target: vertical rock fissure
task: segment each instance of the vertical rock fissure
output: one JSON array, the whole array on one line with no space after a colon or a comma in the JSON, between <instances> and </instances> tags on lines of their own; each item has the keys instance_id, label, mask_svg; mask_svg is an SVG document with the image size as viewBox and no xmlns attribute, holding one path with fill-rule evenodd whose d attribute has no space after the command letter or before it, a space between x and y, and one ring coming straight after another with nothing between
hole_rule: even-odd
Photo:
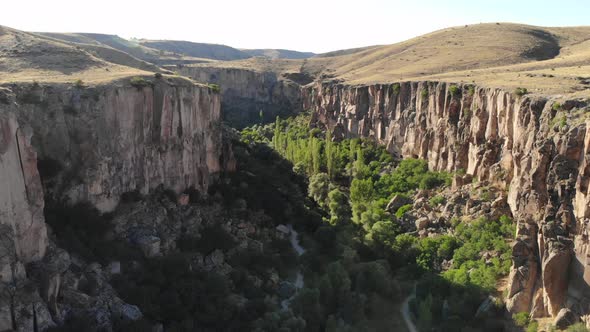
<instances>
[{"instance_id":1,"label":"vertical rock fissure","mask_svg":"<svg viewBox=\"0 0 590 332\"><path fill-rule=\"evenodd\" d=\"M28 202L30 200L28 191L27 184L23 162L21 150L21 143L19 139L19 134L20 128L17 128L16 132L15 133L15 138L18 156L21 170L21 173L24 185L24 190Z\"/></svg>"}]
</instances>

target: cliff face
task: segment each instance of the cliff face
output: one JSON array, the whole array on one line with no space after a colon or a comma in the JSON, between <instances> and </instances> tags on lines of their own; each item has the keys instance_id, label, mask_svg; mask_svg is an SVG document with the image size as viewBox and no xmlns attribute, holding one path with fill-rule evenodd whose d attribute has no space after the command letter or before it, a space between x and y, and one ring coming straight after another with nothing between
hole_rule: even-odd
<instances>
[{"instance_id":1,"label":"cliff face","mask_svg":"<svg viewBox=\"0 0 590 332\"><path fill-rule=\"evenodd\" d=\"M199 82L206 82L220 85L222 97L223 116L233 127L242 128L256 123L274 121L277 115L286 116L298 111L301 105L300 92L300 87L298 83L273 72L262 72L253 70L233 68L199 67L183 67L179 69L181 75L190 77Z\"/></svg>"},{"instance_id":2,"label":"cliff face","mask_svg":"<svg viewBox=\"0 0 590 332\"><path fill-rule=\"evenodd\" d=\"M43 213L44 203L48 200L74 202L87 201L103 211L110 211L117 205L123 193L134 191L145 194L160 186L178 193L190 187L204 192L217 172L234 170L235 166L231 149L223 140L220 116L220 96L206 87L195 85L186 81L157 79L152 86L134 87L125 82L90 88L80 88L64 85L41 86L37 84L21 85L7 85L0 88L0 180L3 186L0 190L0 330L32 331L35 323L40 330L53 325L50 309L54 318L61 316L54 307L60 287L60 274L69 267L68 253L61 254L49 241ZM36 267L40 288L33 286L29 274L25 274L25 264Z\"/></svg>"},{"instance_id":3,"label":"cliff face","mask_svg":"<svg viewBox=\"0 0 590 332\"><path fill-rule=\"evenodd\" d=\"M18 261L25 263L42 258L47 244L47 234L43 216L44 201L40 178L37 169L36 154L30 143L32 133L28 128L19 126L14 116L10 114L0 114L0 181L3 185L0 191L0 226L4 226L0 235L0 280L5 281L11 280Z\"/></svg>"},{"instance_id":4,"label":"cliff face","mask_svg":"<svg viewBox=\"0 0 590 332\"><path fill-rule=\"evenodd\" d=\"M576 119L568 116L558 121L553 103L543 98L519 97L501 90L464 85L453 85L437 82L408 82L400 84L355 87L339 85L318 84L303 91L304 108L313 110L314 120L322 123L332 130L336 137L369 137L384 145L393 153L406 157L426 158L431 169L451 171L462 169L468 174L506 190L508 202L517 225L517 236L513 246L513 266L509 278L508 309L512 312L530 311L535 317L555 316L561 308L567 307L582 315L590 312L590 267L588 237L588 189L590 174L590 137L588 120L584 120L583 114ZM572 108L583 108L583 103L570 101L563 104L563 109L576 113Z\"/></svg>"},{"instance_id":5,"label":"cliff face","mask_svg":"<svg viewBox=\"0 0 590 332\"><path fill-rule=\"evenodd\" d=\"M153 87L107 86L85 89L62 86L39 87L35 86L12 86L16 102L7 106L9 112L17 114L20 123L25 123L33 129L33 145L38 154L40 171L46 185L47 194L54 196L68 196L73 202L85 200L89 201L103 211L113 210L121 194L131 191L145 193L160 185L178 192L190 187L201 190L206 189L212 175L221 171L230 161L229 150L222 144L220 117L220 96L206 88L193 85L186 82L174 85L158 81Z\"/></svg>"}]
</instances>

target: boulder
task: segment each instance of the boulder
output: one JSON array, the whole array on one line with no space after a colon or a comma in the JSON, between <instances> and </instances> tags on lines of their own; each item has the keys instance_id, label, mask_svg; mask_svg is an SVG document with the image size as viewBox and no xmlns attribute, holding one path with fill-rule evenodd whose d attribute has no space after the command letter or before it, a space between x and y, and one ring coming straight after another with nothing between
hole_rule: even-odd
<instances>
[{"instance_id":1,"label":"boulder","mask_svg":"<svg viewBox=\"0 0 590 332\"><path fill-rule=\"evenodd\" d=\"M140 310L137 306L125 303L122 303L114 308L113 310L113 314L118 316L121 319L125 321L135 321L140 319L144 316Z\"/></svg>"},{"instance_id":2,"label":"boulder","mask_svg":"<svg viewBox=\"0 0 590 332\"><path fill-rule=\"evenodd\" d=\"M555 326L560 329L565 329L571 325L575 324L575 323L579 322L579 318L574 312L569 309L565 308L562 308L558 313L555 318L554 323Z\"/></svg>"},{"instance_id":3,"label":"boulder","mask_svg":"<svg viewBox=\"0 0 590 332\"><path fill-rule=\"evenodd\" d=\"M135 241L144 255L147 257L153 257L161 255L161 241L159 237L153 236L139 236Z\"/></svg>"},{"instance_id":4,"label":"boulder","mask_svg":"<svg viewBox=\"0 0 590 332\"><path fill-rule=\"evenodd\" d=\"M177 201L178 205L185 206L189 204L190 200L190 199L189 195L185 194L181 194L180 196L179 194Z\"/></svg>"},{"instance_id":5,"label":"boulder","mask_svg":"<svg viewBox=\"0 0 590 332\"><path fill-rule=\"evenodd\" d=\"M412 203L411 199L405 196L401 195L395 195L389 202L386 207L386 210L392 213L395 213L398 209L404 205L410 204Z\"/></svg>"},{"instance_id":6,"label":"boulder","mask_svg":"<svg viewBox=\"0 0 590 332\"><path fill-rule=\"evenodd\" d=\"M429 219L426 217L421 217L415 221L416 229L419 231L423 230L427 228L429 224Z\"/></svg>"}]
</instances>

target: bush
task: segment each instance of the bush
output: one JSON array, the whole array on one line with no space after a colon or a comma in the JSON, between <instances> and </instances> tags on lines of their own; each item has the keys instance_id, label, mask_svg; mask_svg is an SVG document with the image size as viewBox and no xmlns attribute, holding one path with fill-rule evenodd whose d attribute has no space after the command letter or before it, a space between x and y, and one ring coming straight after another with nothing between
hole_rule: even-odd
<instances>
[{"instance_id":1,"label":"bush","mask_svg":"<svg viewBox=\"0 0 590 332\"><path fill-rule=\"evenodd\" d=\"M79 89L80 89L85 87L84 82L80 79L79 79L74 82L74 86Z\"/></svg>"},{"instance_id":2,"label":"bush","mask_svg":"<svg viewBox=\"0 0 590 332\"><path fill-rule=\"evenodd\" d=\"M528 94L528 90L527 88L523 88L519 87L515 89L515 94L520 97L525 95Z\"/></svg>"},{"instance_id":3,"label":"bush","mask_svg":"<svg viewBox=\"0 0 590 332\"><path fill-rule=\"evenodd\" d=\"M215 93L219 93L221 90L220 91L220 86L218 84L208 83L207 85L210 90L211 91Z\"/></svg>"},{"instance_id":4,"label":"bush","mask_svg":"<svg viewBox=\"0 0 590 332\"><path fill-rule=\"evenodd\" d=\"M566 332L588 332L589 330L585 327L584 323L577 323L567 328Z\"/></svg>"},{"instance_id":5,"label":"bush","mask_svg":"<svg viewBox=\"0 0 590 332\"><path fill-rule=\"evenodd\" d=\"M450 185L450 176L445 173L441 173L429 172L424 175L420 181L419 186L420 189L432 189L444 185Z\"/></svg>"},{"instance_id":6,"label":"bush","mask_svg":"<svg viewBox=\"0 0 590 332\"><path fill-rule=\"evenodd\" d=\"M150 85L150 82L149 82L143 78L138 76L134 76L136 77L131 78L130 83L132 86L138 88L136 89L140 89L142 88Z\"/></svg>"},{"instance_id":7,"label":"bush","mask_svg":"<svg viewBox=\"0 0 590 332\"><path fill-rule=\"evenodd\" d=\"M460 96L461 91L459 87L456 85L451 85L448 90L451 97L456 97Z\"/></svg>"},{"instance_id":8,"label":"bush","mask_svg":"<svg viewBox=\"0 0 590 332\"><path fill-rule=\"evenodd\" d=\"M395 83L391 86L391 90L395 95L399 94L401 87L400 83Z\"/></svg>"},{"instance_id":9,"label":"bush","mask_svg":"<svg viewBox=\"0 0 590 332\"><path fill-rule=\"evenodd\" d=\"M524 327L528 325L530 322L530 314L527 312L519 312L521 313L513 314L512 318L513 318L515 324L520 327Z\"/></svg>"},{"instance_id":10,"label":"bush","mask_svg":"<svg viewBox=\"0 0 590 332\"><path fill-rule=\"evenodd\" d=\"M429 93L428 89L427 88L423 88L421 92L421 97L424 99L428 97Z\"/></svg>"},{"instance_id":11,"label":"bush","mask_svg":"<svg viewBox=\"0 0 590 332\"><path fill-rule=\"evenodd\" d=\"M155 73L154 76L156 79L160 79L164 76L160 73Z\"/></svg>"},{"instance_id":12,"label":"bush","mask_svg":"<svg viewBox=\"0 0 590 332\"><path fill-rule=\"evenodd\" d=\"M398 219L403 217L403 216L406 212L410 211L413 206L412 204L408 204L401 206L395 213L395 215Z\"/></svg>"},{"instance_id":13,"label":"bush","mask_svg":"<svg viewBox=\"0 0 590 332\"><path fill-rule=\"evenodd\" d=\"M559 102L554 102L552 105L552 110L557 111L561 110L562 106Z\"/></svg>"},{"instance_id":14,"label":"bush","mask_svg":"<svg viewBox=\"0 0 590 332\"><path fill-rule=\"evenodd\" d=\"M429 204L434 207L442 204L445 202L445 198L443 196L439 195L433 197L429 200Z\"/></svg>"},{"instance_id":15,"label":"bush","mask_svg":"<svg viewBox=\"0 0 590 332\"><path fill-rule=\"evenodd\" d=\"M475 87L472 85L468 87L468 92L469 96L473 96L475 93Z\"/></svg>"},{"instance_id":16,"label":"bush","mask_svg":"<svg viewBox=\"0 0 590 332\"><path fill-rule=\"evenodd\" d=\"M538 331L538 327L539 325L537 321L533 321L531 322L530 322L526 329L526 332L536 332Z\"/></svg>"}]
</instances>

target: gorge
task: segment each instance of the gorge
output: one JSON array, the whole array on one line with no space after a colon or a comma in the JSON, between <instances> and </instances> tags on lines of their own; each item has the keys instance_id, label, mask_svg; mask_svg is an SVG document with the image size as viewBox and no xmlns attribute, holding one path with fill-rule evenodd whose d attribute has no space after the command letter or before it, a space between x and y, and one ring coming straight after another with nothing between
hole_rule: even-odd
<instances>
[{"instance_id":1,"label":"gorge","mask_svg":"<svg viewBox=\"0 0 590 332\"><path fill-rule=\"evenodd\" d=\"M590 328L590 251L588 242L590 161L590 68L586 52L588 28L546 28L507 24L484 24L447 29L402 43L297 59L259 57L202 61L177 53L171 62L167 41L140 44L136 49L158 59L152 65L110 45L81 40L65 34L36 34L0 27L0 157L0 331L222 331L245 330L268 331L402 330L409 310L420 330L452 330L458 326L489 331L519 331L516 315L526 316L527 324L544 320L562 329L579 322ZM443 43L456 57L466 55L460 63L425 62L420 52L447 60L437 43L457 37L483 36L472 45ZM500 61L496 53L473 56L472 49L498 51L491 43L496 33L516 42ZM453 291L464 295L469 308L458 314ZM426 295L424 285L443 285L448 294ZM487 247L461 258L475 239ZM402 304L417 283L415 294ZM59 61L38 56L55 55Z\"/></svg>"}]
</instances>

